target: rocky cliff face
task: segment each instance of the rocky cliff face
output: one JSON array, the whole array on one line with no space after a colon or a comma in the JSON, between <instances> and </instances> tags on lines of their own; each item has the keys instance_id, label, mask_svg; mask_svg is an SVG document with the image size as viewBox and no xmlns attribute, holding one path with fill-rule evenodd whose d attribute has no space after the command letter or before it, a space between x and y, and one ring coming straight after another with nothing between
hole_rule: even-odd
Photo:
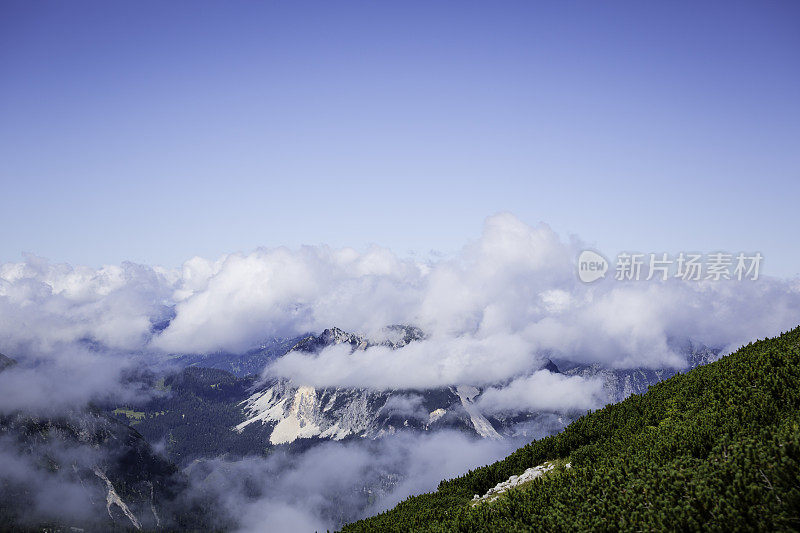
<instances>
[{"instance_id":1,"label":"rocky cliff face","mask_svg":"<svg viewBox=\"0 0 800 533\"><path fill-rule=\"evenodd\" d=\"M323 439L340 440L354 437L375 438L406 429L426 431L445 428L459 430L485 438L497 439L526 432L526 426L544 423L545 417L548 426L561 427L569 421L544 413L523 413L512 416L486 417L475 403L483 391L469 384L423 391L411 390L376 391L368 389L336 388L317 389L287 380L275 379L264 384L242 403L246 418L233 429L240 433L248 429L266 432L272 445L291 443L299 439ZM558 364L548 360L543 368L549 371L603 380L607 398L611 402L619 401L632 394L641 394L654 384L677 374L675 369L611 369L596 365L582 365L564 361ZM310 335L300 340L291 350L317 352L332 345L349 344L352 350L363 350L379 344L397 348L425 337L419 328L398 325L388 328L388 340L376 341L336 328L327 329L319 335ZM688 369L715 360L720 352L688 342L677 348L686 356Z\"/></svg>"},{"instance_id":2,"label":"rocky cliff face","mask_svg":"<svg viewBox=\"0 0 800 533\"><path fill-rule=\"evenodd\" d=\"M480 437L496 439L512 432L511 426L519 421L485 417L474 403L481 390L468 384L427 390L403 390L377 391L368 389L338 388L317 389L283 379L275 379L267 382L242 403L246 419L233 429L238 432L254 428L269 433L269 441L274 445L290 443L298 439L324 439L341 440L354 437L375 438L405 430L427 431L446 428L460 430ZM377 341L336 328L327 329L317 336L308 336L299 341L291 350L317 352L332 345L349 344L353 350L364 350L371 346L382 345L397 348L424 338L422 331L415 327L395 325L388 328L384 339Z\"/></svg>"},{"instance_id":3,"label":"rocky cliff face","mask_svg":"<svg viewBox=\"0 0 800 533\"><path fill-rule=\"evenodd\" d=\"M407 429L426 431L445 428L461 430L484 437L501 438L491 422L472 403L479 391L473 387L463 386L422 391L405 390L391 391L373 391L368 389L334 388L316 389L312 387L297 385L287 380L274 380L243 402L246 419L233 429L239 432L254 426L269 433L269 441L274 445L289 443L302 438L341 440L353 437L377 438Z\"/></svg>"}]
</instances>

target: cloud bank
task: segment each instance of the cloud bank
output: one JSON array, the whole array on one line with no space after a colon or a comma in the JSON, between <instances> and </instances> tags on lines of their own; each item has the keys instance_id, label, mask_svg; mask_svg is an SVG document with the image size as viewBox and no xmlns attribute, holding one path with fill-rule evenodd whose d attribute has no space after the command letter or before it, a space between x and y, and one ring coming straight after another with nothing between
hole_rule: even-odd
<instances>
[{"instance_id":1,"label":"cloud bank","mask_svg":"<svg viewBox=\"0 0 800 533\"><path fill-rule=\"evenodd\" d=\"M177 270L128 263L96 269L51 263L36 257L0 266L0 350L16 358L32 357L66 367L80 348L92 347L113 358L137 353L156 358L178 353L246 350L273 336L295 335L334 326L371 335L390 323L413 324L423 328L429 338L392 353L380 346L352 354L334 347L317 355L292 353L270 369L273 374L320 386L355 386L377 388L419 388L467 383L487 385L534 374L548 355L617 368L683 366L684 360L672 350L670 340L690 338L709 345L731 347L796 326L800 315L800 281L763 278L753 282L616 281L608 278L587 286L577 279L574 261L583 246L578 238L565 242L546 225L528 226L508 213L487 218L482 234L454 256L434 261L409 260L377 246L363 252L348 248L336 249L325 246L265 249L228 255L215 260L193 257ZM120 358L108 364L117 369Z\"/></svg>"},{"instance_id":2,"label":"cloud bank","mask_svg":"<svg viewBox=\"0 0 800 533\"><path fill-rule=\"evenodd\" d=\"M516 413L521 411L534 412L583 412L604 404L606 399L602 379L587 379L577 376L566 376L545 370L540 370L528 376L519 377L502 387L488 387L478 399L478 405L482 412L490 414Z\"/></svg>"},{"instance_id":3,"label":"cloud bank","mask_svg":"<svg viewBox=\"0 0 800 533\"><path fill-rule=\"evenodd\" d=\"M482 234L454 256L430 262L404 258L378 246L362 252L325 246L265 249L208 260L195 256L177 270L129 263L97 269L52 263L34 256L0 266L0 351L19 360L20 364L0 372L0 414L21 410L46 413L112 397L122 404L140 396L137 381L124 377L145 365L165 365L173 354L247 350L274 336L291 336L334 326L376 337L387 324L412 324L424 329L427 338L393 351L382 345L351 352L348 346L334 346L315 354L292 352L267 367L266 373L307 385L407 390L384 407L387 414L424 419L427 415L415 390L464 384L482 386L476 407L487 415L501 416L521 412L576 413L605 404L602 382L595 379L555 374L540 369L550 357L617 368L684 366L683 356L674 351L675 342L689 338L711 346L731 347L794 327L800 320L800 281L762 278L754 282L617 282L609 278L586 286L577 279L574 262L583 245L577 238L564 243L547 225L529 226L507 213L487 218ZM264 460L209 461L193 468L189 497L213 502L220 513L220 526L259 532L267 522L273 530L322 530L391 507L409 495L434 489L438 481L505 455L520 442L479 440L447 432L413 436L405 434L369 442L323 444L296 457L278 453ZM0 477L22 486L26 463L0 441ZM47 502L52 491L74 493L71 478L33 479ZM543 415L532 422L528 438L560 429L559 415ZM38 515L83 518L85 501L67 501L75 517L58 508L36 510Z\"/></svg>"}]
</instances>

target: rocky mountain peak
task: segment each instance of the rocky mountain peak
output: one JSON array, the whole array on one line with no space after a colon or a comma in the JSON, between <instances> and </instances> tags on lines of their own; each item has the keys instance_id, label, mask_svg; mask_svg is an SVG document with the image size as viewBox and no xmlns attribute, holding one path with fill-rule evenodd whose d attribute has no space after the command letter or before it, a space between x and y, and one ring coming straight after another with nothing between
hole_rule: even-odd
<instances>
[{"instance_id":1,"label":"rocky mountain peak","mask_svg":"<svg viewBox=\"0 0 800 533\"><path fill-rule=\"evenodd\" d=\"M15 360L1 353L0 354L0 372L4 370L17 364Z\"/></svg>"}]
</instances>

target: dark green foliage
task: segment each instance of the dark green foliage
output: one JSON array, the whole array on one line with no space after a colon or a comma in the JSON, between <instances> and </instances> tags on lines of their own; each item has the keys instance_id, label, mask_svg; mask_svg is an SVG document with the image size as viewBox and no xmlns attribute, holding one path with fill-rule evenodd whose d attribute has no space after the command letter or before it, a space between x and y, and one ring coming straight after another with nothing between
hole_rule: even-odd
<instances>
[{"instance_id":1,"label":"dark green foliage","mask_svg":"<svg viewBox=\"0 0 800 533\"><path fill-rule=\"evenodd\" d=\"M779 337L750 344L719 361L672 378L650 388L648 392L579 418L560 434L530 443L505 459L440 484L437 492L410 498L389 512L346 526L343 531L451 531L702 530L726 531L749 530L799 530L800 522L800 327ZM555 458L568 458L573 467L564 475L534 482L494 502L470 506L468 500L525 469Z\"/></svg>"},{"instance_id":2,"label":"dark green foliage","mask_svg":"<svg viewBox=\"0 0 800 533\"><path fill-rule=\"evenodd\" d=\"M265 451L269 447L268 434L257 427L247 428L240 434L233 431L233 427L245 419L240 401L248 396L248 389L254 384L254 377L239 378L228 372L216 369L190 367L164 380L162 388L166 389L164 394L141 405L133 406L135 411L145 412L141 421L134 421L136 429L151 443L164 443L168 459L180 465L184 465L199 457L212 457L226 454L236 457Z\"/></svg>"}]
</instances>

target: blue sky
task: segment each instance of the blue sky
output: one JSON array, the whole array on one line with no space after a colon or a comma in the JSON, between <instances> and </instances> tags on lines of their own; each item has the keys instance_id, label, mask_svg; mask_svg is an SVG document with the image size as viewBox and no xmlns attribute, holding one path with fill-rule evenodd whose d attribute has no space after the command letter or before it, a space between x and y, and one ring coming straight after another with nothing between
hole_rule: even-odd
<instances>
[{"instance_id":1,"label":"blue sky","mask_svg":"<svg viewBox=\"0 0 800 533\"><path fill-rule=\"evenodd\" d=\"M2 1L0 15L0 261L13 261L26 251L58 261L95 265L129 260L175 267L192 255L211 256L263 246L314 244L363 247L375 242L401 253L451 252L478 235L485 216L508 210L530 224L545 221L563 236L575 233L604 252L762 251L764 273L785 276L800 273L797 210L800 185L800 4L793 2L521 2L16 2Z\"/></svg>"}]
</instances>

